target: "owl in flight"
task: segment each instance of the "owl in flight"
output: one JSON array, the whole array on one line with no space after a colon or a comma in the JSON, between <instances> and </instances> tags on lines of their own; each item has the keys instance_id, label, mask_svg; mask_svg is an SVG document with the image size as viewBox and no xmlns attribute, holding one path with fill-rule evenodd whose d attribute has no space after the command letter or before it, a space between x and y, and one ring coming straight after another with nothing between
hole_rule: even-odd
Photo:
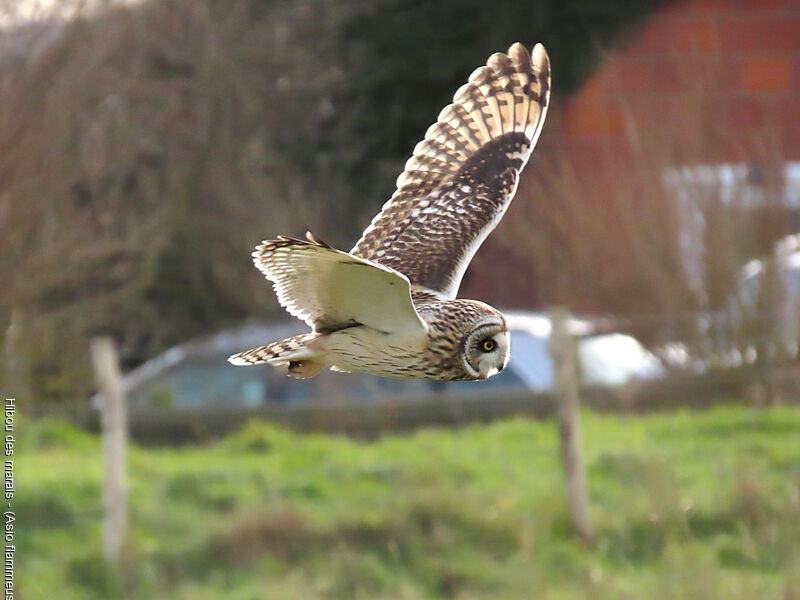
<instances>
[{"instance_id":1,"label":"owl in flight","mask_svg":"<svg viewBox=\"0 0 800 600\"><path fill-rule=\"evenodd\" d=\"M313 331L233 355L228 360L235 365L287 364L290 377L311 378L327 365L337 371L366 373L388 377L445 380L482 380L503 371L510 357L510 338L506 320L499 311L480 301L456 298L461 279L475 252L501 219L515 194L520 174L528 160L542 128L549 102L550 82L549 58L541 43L530 52L518 42L505 53L494 53L454 95L453 103L444 108L413 152L397 182L397 189L349 253L332 248L309 232L305 241L283 236L261 243L253 254L255 264L273 284L278 300L285 309L311 326Z\"/></svg>"}]
</instances>

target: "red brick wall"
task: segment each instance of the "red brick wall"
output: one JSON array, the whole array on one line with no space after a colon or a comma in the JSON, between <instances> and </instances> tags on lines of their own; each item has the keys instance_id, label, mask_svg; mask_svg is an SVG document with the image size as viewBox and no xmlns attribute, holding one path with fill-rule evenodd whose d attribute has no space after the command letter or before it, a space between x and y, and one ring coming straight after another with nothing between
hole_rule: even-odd
<instances>
[{"instance_id":1,"label":"red brick wall","mask_svg":"<svg viewBox=\"0 0 800 600\"><path fill-rule=\"evenodd\" d=\"M756 160L752 154L768 143L787 158L800 159L800 0L687 0L671 3L652 15L638 31L628 33L627 40L608 53L601 65L574 97L562 100L561 131L566 150L576 167L628 166L633 143L665 129L672 131L674 148L670 157L675 161ZM714 129L714 140L690 140L700 126Z\"/></svg>"}]
</instances>

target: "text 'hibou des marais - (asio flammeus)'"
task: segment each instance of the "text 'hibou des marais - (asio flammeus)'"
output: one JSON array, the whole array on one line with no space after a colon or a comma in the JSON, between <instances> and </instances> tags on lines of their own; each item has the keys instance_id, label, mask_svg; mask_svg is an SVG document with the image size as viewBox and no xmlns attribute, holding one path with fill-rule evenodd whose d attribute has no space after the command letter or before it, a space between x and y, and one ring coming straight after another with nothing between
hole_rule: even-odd
<instances>
[{"instance_id":1,"label":"text 'hibou des marais - (asio flammeus)'","mask_svg":"<svg viewBox=\"0 0 800 600\"><path fill-rule=\"evenodd\" d=\"M499 311L480 301L456 298L461 279L476 250L501 219L516 192L520 173L528 160L542 128L549 103L550 71L548 55L540 43L530 52L517 42L505 53L495 53L471 75L415 148L397 182L397 189L349 253L331 247L309 232L305 241L282 236L261 243L253 254L255 264L274 285L278 301L289 313L306 322L313 331L230 356L230 362L237 365L287 364L290 377L312 377L326 366L345 372L361 372L388 377L445 380L481 380L502 371L510 357L510 338L506 320Z\"/></svg>"}]
</instances>

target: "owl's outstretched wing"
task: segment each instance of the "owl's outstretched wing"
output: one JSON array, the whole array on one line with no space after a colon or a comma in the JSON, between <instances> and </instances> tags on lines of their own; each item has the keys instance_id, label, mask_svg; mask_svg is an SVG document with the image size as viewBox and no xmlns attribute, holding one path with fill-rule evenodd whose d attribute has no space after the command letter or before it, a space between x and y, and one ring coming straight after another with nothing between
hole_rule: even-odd
<instances>
[{"instance_id":1,"label":"owl's outstretched wing","mask_svg":"<svg viewBox=\"0 0 800 600\"><path fill-rule=\"evenodd\" d=\"M424 336L428 329L417 313L411 300L410 283L405 276L392 269L332 248L308 232L309 242L286 237L262 242L253 253L254 263L272 283L280 304L291 314L303 320L319 333L325 333L360 324L366 325L385 332Z\"/></svg>"},{"instance_id":2,"label":"owl's outstretched wing","mask_svg":"<svg viewBox=\"0 0 800 600\"><path fill-rule=\"evenodd\" d=\"M543 46L537 43L531 55L523 45L516 43L509 48L508 54L496 53L470 76L469 81L456 92L453 102L441 111L436 123L429 128L423 141L418 144L397 181L397 190L364 232L351 254L392 268L408 277L414 289L425 289L450 298L455 297L465 270L480 245L501 219L515 193L520 172L525 165L539 136L549 103L550 81L549 58Z\"/></svg>"}]
</instances>

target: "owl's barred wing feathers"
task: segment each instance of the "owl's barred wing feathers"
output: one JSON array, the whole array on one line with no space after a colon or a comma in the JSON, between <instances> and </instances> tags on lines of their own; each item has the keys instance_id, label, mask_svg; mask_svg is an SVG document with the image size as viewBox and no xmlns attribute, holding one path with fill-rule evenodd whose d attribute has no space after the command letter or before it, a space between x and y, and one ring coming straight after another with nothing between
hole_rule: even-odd
<instances>
[{"instance_id":1,"label":"owl's barred wing feathers","mask_svg":"<svg viewBox=\"0 0 800 600\"><path fill-rule=\"evenodd\" d=\"M367 325L381 331L425 335L426 327L415 310L411 298L409 281L405 276L391 269L334 249L308 233L309 242L281 236L276 240L264 241L253 253L254 263L272 283L280 304L291 314L306 322L317 333L326 333L360 324Z\"/></svg>"},{"instance_id":2,"label":"owl's barred wing feathers","mask_svg":"<svg viewBox=\"0 0 800 600\"><path fill-rule=\"evenodd\" d=\"M452 103L442 110L436 123L429 128L423 141L418 144L397 181L397 190L363 234L351 254L391 268L406 275L415 289L427 289L450 298L455 298L464 271L480 245L501 219L515 193L520 172L527 162L541 130L549 103L550 81L549 59L543 45L537 44L531 56L525 47L518 43L509 47L508 54L496 53L470 76L469 81L456 92Z\"/></svg>"}]
</instances>

